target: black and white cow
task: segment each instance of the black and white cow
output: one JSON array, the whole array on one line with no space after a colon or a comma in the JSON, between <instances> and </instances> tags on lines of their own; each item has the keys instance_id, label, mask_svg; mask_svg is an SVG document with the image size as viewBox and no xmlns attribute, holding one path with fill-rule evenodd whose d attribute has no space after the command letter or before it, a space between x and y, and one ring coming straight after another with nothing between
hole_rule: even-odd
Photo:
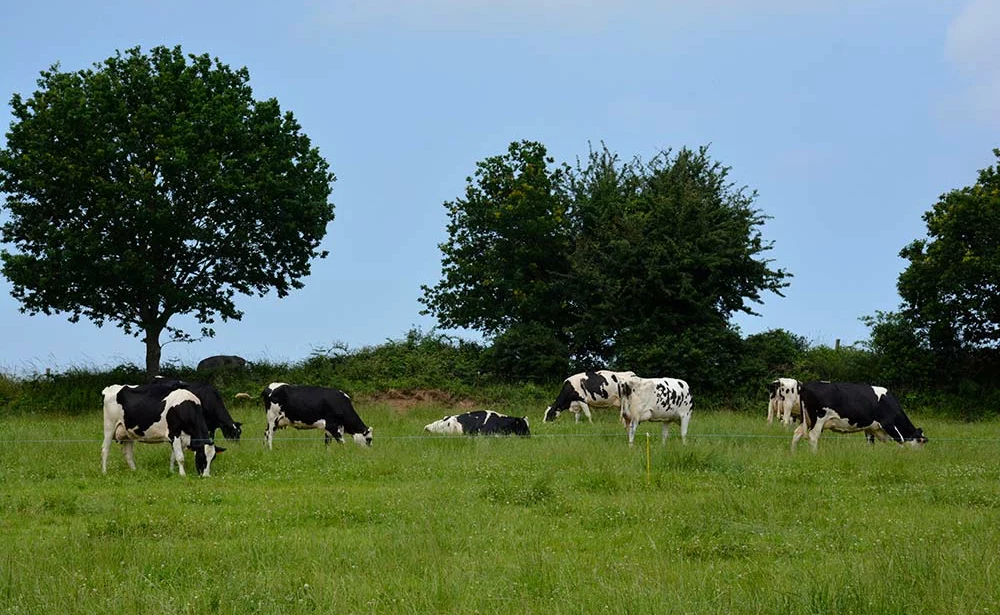
<instances>
[{"instance_id":1,"label":"black and white cow","mask_svg":"<svg viewBox=\"0 0 1000 615\"><path fill-rule=\"evenodd\" d=\"M669 423L680 423L682 443L686 443L686 436L693 406L693 400L689 386L685 381L672 378L640 378L634 376L623 381L621 388L621 418L627 429L629 446L633 445L636 428L640 422L650 421L662 423L662 440L664 444L669 434Z\"/></svg>"},{"instance_id":2,"label":"black and white cow","mask_svg":"<svg viewBox=\"0 0 1000 615\"><path fill-rule=\"evenodd\" d=\"M102 391L104 410L104 438L102 446L102 473L107 472L107 458L112 440L121 443L126 461L131 469L135 470L134 445L135 441L147 443L169 442L171 446L170 471L177 462L179 474L185 477L183 449L188 448L194 451L196 471L202 476L209 476L211 463L215 456L226 449L215 446L206 424L200 401L194 393L183 388L169 389L161 384L139 386L129 385L111 385Z\"/></svg>"},{"instance_id":3,"label":"black and white cow","mask_svg":"<svg viewBox=\"0 0 1000 615\"><path fill-rule=\"evenodd\" d=\"M336 389L316 386L292 385L276 382L268 385L263 392L262 396L267 418L267 424L265 432L265 443L271 450L274 430L289 426L298 429L322 429L325 433L325 442L328 446L332 438L342 444L344 432L351 434L357 445L372 446L372 428L365 425L355 410L348 395Z\"/></svg>"},{"instance_id":4,"label":"black and white cow","mask_svg":"<svg viewBox=\"0 0 1000 615\"><path fill-rule=\"evenodd\" d=\"M447 416L425 426L425 431L440 434L490 435L507 435L530 436L529 427L527 417L513 417L486 410L476 410L457 415Z\"/></svg>"},{"instance_id":5,"label":"black and white cow","mask_svg":"<svg viewBox=\"0 0 1000 615\"><path fill-rule=\"evenodd\" d=\"M152 385L159 384L172 389L183 388L193 392L200 400L205 418L206 424L213 439L214 439L216 429L221 429L223 435L227 440L239 442L242 431L241 427L242 423L234 421L227 408L219 391L212 384L196 382L189 382L173 379L162 378L158 377L153 381Z\"/></svg>"},{"instance_id":6,"label":"black and white cow","mask_svg":"<svg viewBox=\"0 0 1000 615\"><path fill-rule=\"evenodd\" d=\"M915 448L922 447L928 440L921 429L916 428L904 412L896 398L884 388L861 383L825 382L807 382L800 385L799 393L802 411L802 422L795 430L791 446L793 452L802 436L807 436L814 452L818 450L818 440L824 429L842 433L865 432L870 442L877 438L882 441L892 441Z\"/></svg>"},{"instance_id":7,"label":"black and white cow","mask_svg":"<svg viewBox=\"0 0 1000 615\"><path fill-rule=\"evenodd\" d=\"M788 378L779 378L768 383L769 397L767 423L771 424L775 418L779 418L783 425L791 425L794 417L800 416L799 401L799 380Z\"/></svg>"},{"instance_id":8,"label":"black and white cow","mask_svg":"<svg viewBox=\"0 0 1000 615\"><path fill-rule=\"evenodd\" d=\"M619 372L603 370L576 373L564 380L563 385L554 403L545 410L544 422L554 421L561 412L568 410L574 413L576 422L579 422L581 412L585 415L589 422L593 422L589 406L621 408L620 385L624 379L636 376L632 371Z\"/></svg>"}]
</instances>

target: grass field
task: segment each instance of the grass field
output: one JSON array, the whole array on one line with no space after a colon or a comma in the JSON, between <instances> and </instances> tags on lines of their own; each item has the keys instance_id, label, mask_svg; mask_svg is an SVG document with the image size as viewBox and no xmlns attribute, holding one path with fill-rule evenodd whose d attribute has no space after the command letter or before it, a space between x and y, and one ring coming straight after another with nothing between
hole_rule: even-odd
<instances>
[{"instance_id":1,"label":"grass field","mask_svg":"<svg viewBox=\"0 0 1000 615\"><path fill-rule=\"evenodd\" d=\"M790 432L764 424L763 417L695 411L686 447L674 433L666 446L660 446L658 425L642 425L632 450L613 413L597 411L594 425L574 424L570 416L542 425L540 408L505 408L511 415L529 413L534 436L529 439L424 437L421 426L453 410L426 405L404 410L381 403L361 403L358 411L375 430L374 448L365 450L350 443L325 449L319 432L278 431L272 452L262 447L263 413L255 404L230 408L244 424L244 440L216 458L210 478L196 478L189 456L187 480L168 473L167 445L137 445L137 472L129 471L116 445L105 477L100 473L100 409L91 416L17 416L0 419L0 613L657 613L900 613L1000 613L1000 423L965 424L912 418L932 439L923 451L911 451L884 444L868 447L862 436L823 436L817 456L804 444L795 456L789 454ZM645 432L651 435L648 475Z\"/></svg>"}]
</instances>

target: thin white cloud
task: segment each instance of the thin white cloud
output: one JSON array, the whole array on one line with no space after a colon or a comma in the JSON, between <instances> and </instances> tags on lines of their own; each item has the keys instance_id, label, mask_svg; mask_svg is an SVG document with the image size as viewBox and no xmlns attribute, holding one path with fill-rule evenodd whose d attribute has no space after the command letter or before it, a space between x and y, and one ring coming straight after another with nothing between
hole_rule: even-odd
<instances>
[{"instance_id":1,"label":"thin white cloud","mask_svg":"<svg viewBox=\"0 0 1000 615\"><path fill-rule=\"evenodd\" d=\"M1000 0L971 0L948 26L946 37L946 52L949 59L967 82L967 86L961 105L979 120L1000 128L1000 33Z\"/></svg>"}]
</instances>

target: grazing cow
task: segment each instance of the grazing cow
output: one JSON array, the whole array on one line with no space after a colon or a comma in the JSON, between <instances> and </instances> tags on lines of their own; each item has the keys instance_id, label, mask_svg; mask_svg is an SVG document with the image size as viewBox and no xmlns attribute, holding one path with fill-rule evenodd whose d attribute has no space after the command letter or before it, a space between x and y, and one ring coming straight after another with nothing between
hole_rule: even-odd
<instances>
[{"instance_id":1,"label":"grazing cow","mask_svg":"<svg viewBox=\"0 0 1000 615\"><path fill-rule=\"evenodd\" d=\"M767 385L770 392L767 419L767 423L771 424L774 418L779 417L782 425L790 425L793 421L793 416L800 416L799 401L799 381L789 378L778 378Z\"/></svg>"},{"instance_id":2,"label":"grazing cow","mask_svg":"<svg viewBox=\"0 0 1000 615\"><path fill-rule=\"evenodd\" d=\"M242 423L234 421L227 409L220 393L213 385L207 383L187 382L179 380L157 377L152 384L159 385L173 389L182 388L193 392L200 400L205 417L205 421L211 436L214 440L216 429L220 429L227 440L238 442L240 440Z\"/></svg>"},{"instance_id":3,"label":"grazing cow","mask_svg":"<svg viewBox=\"0 0 1000 615\"><path fill-rule=\"evenodd\" d=\"M842 433L865 432L870 442L877 438L882 441L894 441L901 445L920 448L928 441L921 429L916 428L905 414L896 398L884 388L861 383L825 382L808 382L801 384L799 393L802 411L802 422L795 430L791 446L793 452L800 438L807 435L813 452L818 451L818 439L824 429Z\"/></svg>"},{"instance_id":4,"label":"grazing cow","mask_svg":"<svg viewBox=\"0 0 1000 615\"><path fill-rule=\"evenodd\" d=\"M325 442L328 446L332 438L339 443L343 443L343 433L351 434L357 445L372 446L372 428L365 425L356 412L348 395L336 389L314 386L292 385L274 382L268 385L263 392L262 396L267 418L267 424L265 432L265 443L271 450L274 431L289 425L297 429L320 429L325 431Z\"/></svg>"},{"instance_id":5,"label":"grazing cow","mask_svg":"<svg viewBox=\"0 0 1000 615\"><path fill-rule=\"evenodd\" d=\"M154 443L159 442L169 442L172 448L169 467L171 472L176 461L180 476L185 476L183 448L194 450L196 471L202 476L209 476L211 463L216 455L226 449L215 446L207 428L200 401L194 393L180 387L163 393L169 388L157 383L152 385L111 385L102 391L104 402L104 438L102 448L102 472L106 473L108 455L112 439L122 444L124 456L130 468L135 470L134 453L134 442Z\"/></svg>"},{"instance_id":6,"label":"grazing cow","mask_svg":"<svg viewBox=\"0 0 1000 615\"><path fill-rule=\"evenodd\" d=\"M457 415L448 416L425 426L425 431L442 434L487 435L507 435L530 436L527 417L513 417L486 410L477 410Z\"/></svg>"},{"instance_id":7,"label":"grazing cow","mask_svg":"<svg viewBox=\"0 0 1000 615\"><path fill-rule=\"evenodd\" d=\"M575 374L565 380L555 402L545 410L543 422L554 421L561 412L568 410L574 413L576 422L579 422L581 412L585 415L589 422L593 423L589 406L621 408L620 385L624 379L636 376L632 371L619 372L600 370Z\"/></svg>"},{"instance_id":8,"label":"grazing cow","mask_svg":"<svg viewBox=\"0 0 1000 615\"><path fill-rule=\"evenodd\" d=\"M622 383L621 420L627 426L628 444L633 446L635 431L639 423L646 421L662 422L662 441L666 444L670 423L680 423L682 443L686 443L686 435L692 410L693 402L690 389L686 381L670 378L646 378L632 377Z\"/></svg>"},{"instance_id":9,"label":"grazing cow","mask_svg":"<svg viewBox=\"0 0 1000 615\"><path fill-rule=\"evenodd\" d=\"M211 371L227 367L245 368L247 362L244 358L233 355L217 355L203 359L197 366L196 370L200 372L205 371Z\"/></svg>"}]
</instances>

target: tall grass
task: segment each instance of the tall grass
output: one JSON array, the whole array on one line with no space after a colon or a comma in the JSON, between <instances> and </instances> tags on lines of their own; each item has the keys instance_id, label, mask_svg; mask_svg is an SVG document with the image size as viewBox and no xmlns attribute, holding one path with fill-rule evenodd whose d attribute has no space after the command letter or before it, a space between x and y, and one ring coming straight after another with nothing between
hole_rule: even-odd
<instances>
[{"instance_id":1,"label":"tall grass","mask_svg":"<svg viewBox=\"0 0 1000 615\"><path fill-rule=\"evenodd\" d=\"M923 452L868 445L861 436L823 436L818 455L788 452L790 433L738 413L696 411L686 447L675 433L662 447L657 426L643 425L632 449L613 413L597 411L594 425L563 419L544 425L535 402L496 402L495 408L530 418L533 436L527 439L432 437L422 433L423 425L455 410L444 406L361 402L358 412L376 430L373 449L323 444L319 432L279 431L272 452L262 448L263 413L257 404L234 405L231 412L244 423L244 439L216 458L210 479L170 476L165 445L139 446L135 473L114 450L106 477L99 472L100 412L10 416L0 424L0 613L594 613L1000 613L999 424L916 420L933 439ZM648 476L645 432L650 434Z\"/></svg>"}]
</instances>

